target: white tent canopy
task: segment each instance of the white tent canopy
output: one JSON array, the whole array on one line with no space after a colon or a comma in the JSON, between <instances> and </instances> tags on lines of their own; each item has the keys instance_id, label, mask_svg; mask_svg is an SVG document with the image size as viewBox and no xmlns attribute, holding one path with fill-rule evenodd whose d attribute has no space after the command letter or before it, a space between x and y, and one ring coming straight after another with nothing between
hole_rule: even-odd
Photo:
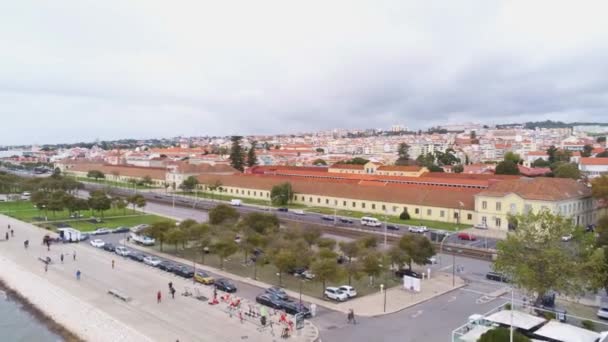
<instances>
[{"instance_id":1,"label":"white tent canopy","mask_svg":"<svg viewBox=\"0 0 608 342\"><path fill-rule=\"evenodd\" d=\"M546 324L535 332L533 333L540 337L550 338L551 339L564 342L594 342L601 336L598 333L571 325L562 323L557 321L551 320Z\"/></svg>"},{"instance_id":2,"label":"white tent canopy","mask_svg":"<svg viewBox=\"0 0 608 342\"><path fill-rule=\"evenodd\" d=\"M486 317L486 320L503 325L509 326L512 325L517 328L528 331L540 325L547 321L544 318L525 313L520 311L503 310L495 313L491 315Z\"/></svg>"}]
</instances>

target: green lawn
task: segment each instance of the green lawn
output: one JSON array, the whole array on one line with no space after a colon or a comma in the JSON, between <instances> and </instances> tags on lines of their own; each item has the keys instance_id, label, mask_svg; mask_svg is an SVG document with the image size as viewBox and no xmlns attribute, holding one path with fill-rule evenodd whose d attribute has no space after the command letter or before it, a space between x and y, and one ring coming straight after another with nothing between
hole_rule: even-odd
<instances>
[{"instance_id":1,"label":"green lawn","mask_svg":"<svg viewBox=\"0 0 608 342\"><path fill-rule=\"evenodd\" d=\"M397 216L392 216L388 215L386 219L389 223L404 224L419 226L426 226L430 228L453 231L463 229L467 227L467 225L463 224L458 225L454 223L418 219L402 220ZM357 211L345 210L337 210L337 215L340 216L350 217L355 219L359 219L364 216L374 217L382 221L385 221L385 216L378 214L366 213ZM330 215L334 215L334 209L319 207L313 207L311 208L307 208L306 211Z\"/></svg>"},{"instance_id":2,"label":"green lawn","mask_svg":"<svg viewBox=\"0 0 608 342\"><path fill-rule=\"evenodd\" d=\"M174 221L163 217L144 213L130 209L124 210L113 208L104 212L103 219L97 212L85 211L82 212L83 217L78 219L71 219L67 210L54 213L36 209L32 203L28 201L22 201L18 202L0 202L0 213L27 222L34 223L41 226L54 228L54 223L63 222L79 230L88 231L103 227L109 228L113 228L121 226L132 226L140 224L149 224L161 221ZM92 223L87 220L94 218L102 218L103 223Z\"/></svg>"},{"instance_id":3,"label":"green lawn","mask_svg":"<svg viewBox=\"0 0 608 342\"><path fill-rule=\"evenodd\" d=\"M304 280L287 274L283 274L282 279L282 286L298 293L302 285L302 293L313 297L322 298L323 286L321 282ZM387 272L386 279L384 274L377 278L373 286L369 286L369 277L364 276L357 280L352 278L351 285L356 288L359 296L367 295L379 291L380 284L385 282L390 288L401 284L399 279L393 276L392 272ZM206 255L203 263L202 261L200 249L188 248L184 250L180 247L177 253L174 246L165 244L163 250L164 252L176 255L188 260L192 260L216 268L220 268L219 256L211 254ZM224 271L241 276L254 278L254 264L245 265L243 254L239 252L224 261ZM270 284L279 285L279 278L275 267L271 263L263 266L257 266L257 280ZM348 284L348 279L346 277L336 282L327 282L325 286L339 286ZM152 248L158 250L159 246L157 245Z\"/></svg>"},{"instance_id":4,"label":"green lawn","mask_svg":"<svg viewBox=\"0 0 608 342\"><path fill-rule=\"evenodd\" d=\"M121 182L111 181L104 179L95 180L94 178L67 176L73 178L78 181L83 182L94 183L101 184L113 187L117 187L128 188L133 189L135 185L135 187L142 190L149 189L157 189L160 187L139 185L131 183L125 182Z\"/></svg>"}]
</instances>

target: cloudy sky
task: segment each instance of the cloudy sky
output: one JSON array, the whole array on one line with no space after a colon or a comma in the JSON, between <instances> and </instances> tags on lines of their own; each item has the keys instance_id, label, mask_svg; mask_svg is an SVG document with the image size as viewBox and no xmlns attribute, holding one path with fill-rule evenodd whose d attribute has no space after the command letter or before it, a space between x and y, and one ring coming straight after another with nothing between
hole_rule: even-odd
<instances>
[{"instance_id":1,"label":"cloudy sky","mask_svg":"<svg viewBox=\"0 0 608 342\"><path fill-rule=\"evenodd\" d=\"M608 121L608 30L606 1L541 1L517 0L441 1L371 0L273 1L61 0L47 1L5 1L0 12L0 145L86 141L127 137L166 137L180 135L214 135L292 132L344 128L388 127L395 123L419 129L439 124L471 121L489 123L547 119Z\"/></svg>"}]
</instances>

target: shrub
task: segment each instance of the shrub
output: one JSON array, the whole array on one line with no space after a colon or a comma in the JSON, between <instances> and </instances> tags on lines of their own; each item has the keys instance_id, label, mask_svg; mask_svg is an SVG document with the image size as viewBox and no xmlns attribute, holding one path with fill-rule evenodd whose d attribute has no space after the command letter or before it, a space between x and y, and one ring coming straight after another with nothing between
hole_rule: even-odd
<instances>
[{"instance_id":1,"label":"shrub","mask_svg":"<svg viewBox=\"0 0 608 342\"><path fill-rule=\"evenodd\" d=\"M511 310L512 308L511 304L510 303L506 303L503 308L505 309L503 310Z\"/></svg>"},{"instance_id":2,"label":"shrub","mask_svg":"<svg viewBox=\"0 0 608 342\"><path fill-rule=\"evenodd\" d=\"M595 331L595 326L594 322L593 322L589 320L583 320L581 323L583 328L586 328L584 329Z\"/></svg>"},{"instance_id":3,"label":"shrub","mask_svg":"<svg viewBox=\"0 0 608 342\"><path fill-rule=\"evenodd\" d=\"M399 218L402 220L409 220L410 218L410 216L407 210L405 210L400 214Z\"/></svg>"}]
</instances>

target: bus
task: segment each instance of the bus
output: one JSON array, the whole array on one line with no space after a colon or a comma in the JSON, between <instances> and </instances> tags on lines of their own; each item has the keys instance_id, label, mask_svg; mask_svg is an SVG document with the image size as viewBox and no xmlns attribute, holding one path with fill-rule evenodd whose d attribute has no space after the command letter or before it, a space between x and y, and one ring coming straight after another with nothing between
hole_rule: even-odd
<instances>
[{"instance_id":1,"label":"bus","mask_svg":"<svg viewBox=\"0 0 608 342\"><path fill-rule=\"evenodd\" d=\"M378 219L371 217L362 217L361 220L361 225L374 227L378 227L382 225L382 224Z\"/></svg>"}]
</instances>

